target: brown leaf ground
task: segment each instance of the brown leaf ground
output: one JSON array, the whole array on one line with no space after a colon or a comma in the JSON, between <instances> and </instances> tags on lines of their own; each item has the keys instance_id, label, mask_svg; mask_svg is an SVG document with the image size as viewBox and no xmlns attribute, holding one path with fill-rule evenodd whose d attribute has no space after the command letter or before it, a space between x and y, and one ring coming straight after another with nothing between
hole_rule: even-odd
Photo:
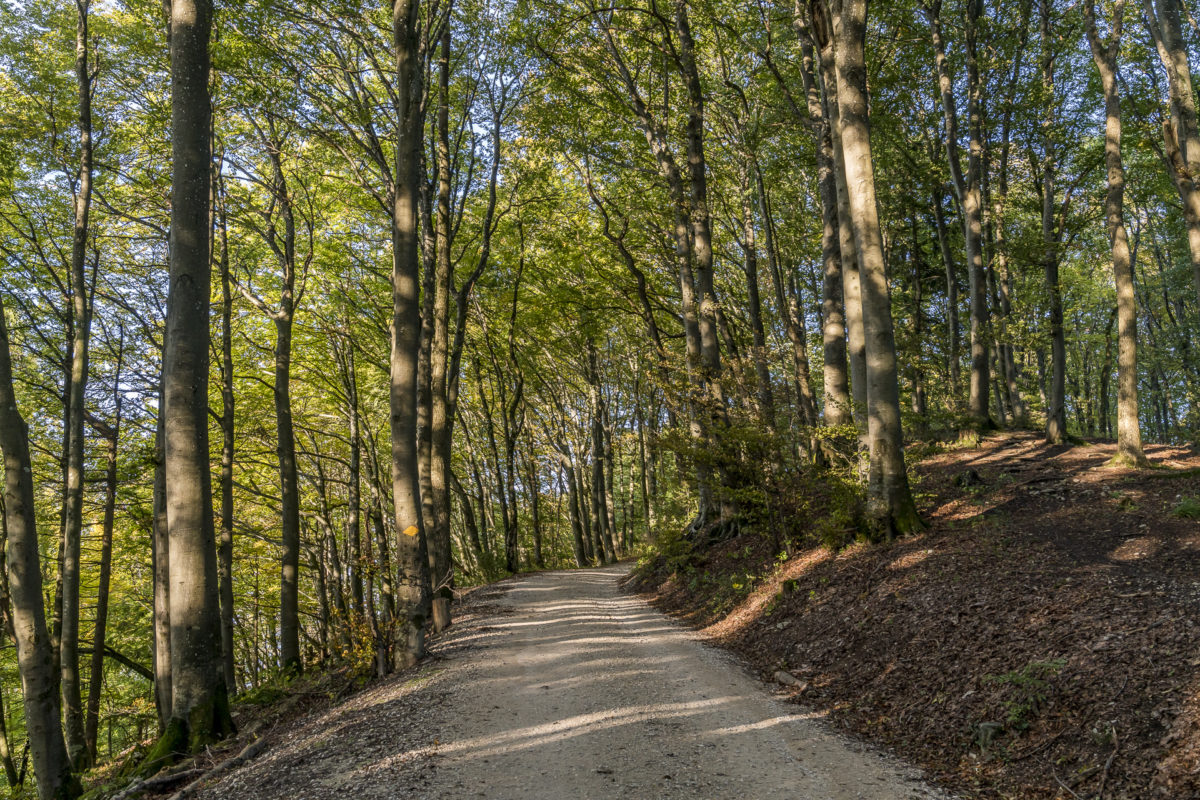
<instances>
[{"instance_id":1,"label":"brown leaf ground","mask_svg":"<svg viewBox=\"0 0 1200 800\"><path fill-rule=\"evenodd\" d=\"M681 569L643 569L636 589L652 594L655 603L682 616L769 676L783 668L805 683L795 691L796 702L824 711L847 728L925 767L959 793L980 798L1200 798L1200 522L1173 514L1183 500L1200 497L1200 456L1185 447L1149 446L1146 453L1157 468L1138 471L1107 466L1112 444L1047 447L1032 433L1005 433L985 439L980 446L929 456L912 471L915 489L928 532L887 545L855 545L835 553L821 547L797 548L782 562L766 539L749 533L715 547ZM978 486L956 487L954 477L973 468L983 481Z\"/></svg>"}]
</instances>

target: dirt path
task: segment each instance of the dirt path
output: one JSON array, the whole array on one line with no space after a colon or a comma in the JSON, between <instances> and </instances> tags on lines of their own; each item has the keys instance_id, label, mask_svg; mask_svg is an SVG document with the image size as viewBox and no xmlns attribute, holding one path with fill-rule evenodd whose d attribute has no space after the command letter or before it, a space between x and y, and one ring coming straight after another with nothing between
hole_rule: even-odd
<instances>
[{"instance_id":1,"label":"dirt path","mask_svg":"<svg viewBox=\"0 0 1200 800\"><path fill-rule=\"evenodd\" d=\"M457 799L664 798L715 799L892 800L947 797L921 784L910 771L834 733L812 715L772 698L769 691L721 652L698 643L694 636L637 598L619 595L616 584L626 567L611 567L583 572L544 573L510 584L507 592L466 619L438 646L438 656L418 677L373 688L290 733L264 757L206 792L206 797L362 800L407 797Z\"/></svg>"}]
</instances>

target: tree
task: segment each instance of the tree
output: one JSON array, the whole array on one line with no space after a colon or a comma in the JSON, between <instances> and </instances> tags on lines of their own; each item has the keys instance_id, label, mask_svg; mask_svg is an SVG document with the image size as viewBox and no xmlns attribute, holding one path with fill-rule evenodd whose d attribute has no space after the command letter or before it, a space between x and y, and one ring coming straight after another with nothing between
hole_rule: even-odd
<instances>
[{"instance_id":1,"label":"tree","mask_svg":"<svg viewBox=\"0 0 1200 800\"><path fill-rule=\"evenodd\" d=\"M1123 25L1124 0L1116 0L1113 7L1108 40L1102 39L1098 30L1094 0L1084 0L1084 11L1087 36L1097 69L1100 75L1105 99L1105 158L1107 173L1107 194L1105 204L1105 219L1112 251L1113 274L1117 292L1118 348L1117 461L1134 466L1148 466L1142 447L1138 409L1137 368L1137 326L1131 257L1124 217L1125 172L1121 152L1121 104L1117 73L1117 62Z\"/></svg>"},{"instance_id":2,"label":"tree","mask_svg":"<svg viewBox=\"0 0 1200 800\"><path fill-rule=\"evenodd\" d=\"M176 752L194 752L232 732L228 693L221 664L221 639L208 439L208 405L211 169L209 79L212 6L208 0L172 0L170 32L172 92L172 186L170 272L165 353L163 362L166 520L168 535L171 701L170 720L162 738L148 758L150 766Z\"/></svg>"},{"instance_id":3,"label":"tree","mask_svg":"<svg viewBox=\"0 0 1200 800\"><path fill-rule=\"evenodd\" d=\"M424 73L419 52L420 32L420 9L418 0L394 0L392 29L396 72L396 108L399 120L395 152L395 193L392 222L393 271L392 276L393 302L390 369L391 461L395 523L399 536L396 549L400 627L393 657L397 666L410 666L425 654L425 628L431 613L429 565L420 497L420 483L417 444L417 366L420 343L419 295L420 285L418 207L421 177L418 171L424 131L423 108Z\"/></svg>"},{"instance_id":4,"label":"tree","mask_svg":"<svg viewBox=\"0 0 1200 800\"><path fill-rule=\"evenodd\" d=\"M68 748L72 763L79 767L87 765L89 750L86 743L79 665L80 563L84 469L84 401L88 377L92 291L86 276L93 161L91 100L92 96L92 72L89 63L89 0L77 0L76 53L75 70L78 87L79 167L75 183L74 214L70 272L72 334L69 388L66 418L69 424L66 459L65 513L62 536L60 642L61 685Z\"/></svg>"},{"instance_id":5,"label":"tree","mask_svg":"<svg viewBox=\"0 0 1200 800\"><path fill-rule=\"evenodd\" d=\"M12 617L25 701L25 723L33 756L40 800L70 800L82 793L81 787L74 777L60 726L60 708L43 602L41 570L39 564L33 482L26 424L17 407L14 389L11 350L2 299L0 295L0 447L3 451L5 480L4 509L7 538L7 579L12 605Z\"/></svg>"},{"instance_id":6,"label":"tree","mask_svg":"<svg viewBox=\"0 0 1200 800\"><path fill-rule=\"evenodd\" d=\"M866 0L835 0L832 11L832 37L836 51L837 83L843 157L853 227L862 280L862 307L867 356L868 437L870 457L869 512L884 535L907 534L923 528L910 492L904 459L894 335L880 228L877 213L866 92L865 38L866 28Z\"/></svg>"}]
</instances>

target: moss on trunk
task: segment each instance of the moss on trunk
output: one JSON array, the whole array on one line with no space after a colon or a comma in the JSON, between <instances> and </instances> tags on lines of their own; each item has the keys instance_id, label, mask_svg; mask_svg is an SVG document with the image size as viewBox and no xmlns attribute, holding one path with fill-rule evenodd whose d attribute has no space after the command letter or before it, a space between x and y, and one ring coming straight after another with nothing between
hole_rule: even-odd
<instances>
[{"instance_id":1,"label":"moss on trunk","mask_svg":"<svg viewBox=\"0 0 1200 800\"><path fill-rule=\"evenodd\" d=\"M140 778L150 777L163 768L173 763L187 752L188 734L187 724L182 720L171 718L163 732L140 762L131 762L132 768L129 774Z\"/></svg>"}]
</instances>

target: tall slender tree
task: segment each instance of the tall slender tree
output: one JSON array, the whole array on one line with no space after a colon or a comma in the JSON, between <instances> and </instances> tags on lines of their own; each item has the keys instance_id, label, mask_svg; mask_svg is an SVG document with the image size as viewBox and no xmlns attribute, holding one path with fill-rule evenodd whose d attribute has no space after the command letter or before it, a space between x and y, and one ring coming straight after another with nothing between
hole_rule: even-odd
<instances>
[{"instance_id":1,"label":"tall slender tree","mask_svg":"<svg viewBox=\"0 0 1200 800\"><path fill-rule=\"evenodd\" d=\"M1111 246L1113 271L1117 295L1118 348L1117 460L1133 466L1148 465L1142 446L1138 404L1137 369L1137 321L1130 249L1124 218L1125 173L1121 150L1121 105L1117 58L1120 50L1125 1L1117 0L1113 5L1107 40L1099 33L1094 0L1084 0L1084 14L1087 37L1100 78L1105 100L1105 159L1107 175L1107 194L1105 204L1106 225Z\"/></svg>"},{"instance_id":2,"label":"tall slender tree","mask_svg":"<svg viewBox=\"0 0 1200 800\"><path fill-rule=\"evenodd\" d=\"M170 280L167 310L166 347L163 360L166 524L168 531L171 702L170 719L163 737L149 756L147 769L178 752L193 752L228 735L233 729L222 665L216 555L208 439L208 401L210 265L211 110L209 86L212 5L210 0L172 0L170 30L172 119L172 191L170 245Z\"/></svg>"},{"instance_id":3,"label":"tall slender tree","mask_svg":"<svg viewBox=\"0 0 1200 800\"><path fill-rule=\"evenodd\" d=\"M869 453L868 511L882 535L907 534L924 528L910 491L904 458L895 343L881 230L878 217L868 116L865 47L867 0L834 0L830 22L836 51L837 85L845 177L851 209L851 218L862 278L862 308L866 349Z\"/></svg>"},{"instance_id":4,"label":"tall slender tree","mask_svg":"<svg viewBox=\"0 0 1200 800\"><path fill-rule=\"evenodd\" d=\"M92 112L92 73L89 57L89 22L90 0L76 0L77 10L75 68L77 88L80 161L74 184L74 219L71 254L72 343L67 418L69 425L67 437L65 503L61 571L60 657L62 698L68 750L73 764L82 768L88 761L79 663L80 593L80 561L83 526L85 397L88 382L92 292L87 277L87 259L93 174Z\"/></svg>"},{"instance_id":5,"label":"tall slender tree","mask_svg":"<svg viewBox=\"0 0 1200 800\"><path fill-rule=\"evenodd\" d=\"M0 294L0 448L3 452L5 481L4 510L7 535L7 577L24 701L26 731L33 758L40 800L70 800L81 794L81 787L73 775L60 723L60 704L45 614L36 524L33 477L26 424L18 408L13 385L11 352L2 294Z\"/></svg>"},{"instance_id":6,"label":"tall slender tree","mask_svg":"<svg viewBox=\"0 0 1200 800\"><path fill-rule=\"evenodd\" d=\"M421 187L420 165L424 126L423 113L424 73L420 51L420 0L394 0L392 4L392 32L396 70L395 101L399 122L395 152L395 187L392 219L393 272L392 279L393 299L390 366L391 462L395 524L398 537L396 547L398 626L393 659L397 666L407 666L419 660L425 653L425 630L431 614L430 577L421 501L417 437L417 369L420 344L420 244L418 206Z\"/></svg>"}]
</instances>

